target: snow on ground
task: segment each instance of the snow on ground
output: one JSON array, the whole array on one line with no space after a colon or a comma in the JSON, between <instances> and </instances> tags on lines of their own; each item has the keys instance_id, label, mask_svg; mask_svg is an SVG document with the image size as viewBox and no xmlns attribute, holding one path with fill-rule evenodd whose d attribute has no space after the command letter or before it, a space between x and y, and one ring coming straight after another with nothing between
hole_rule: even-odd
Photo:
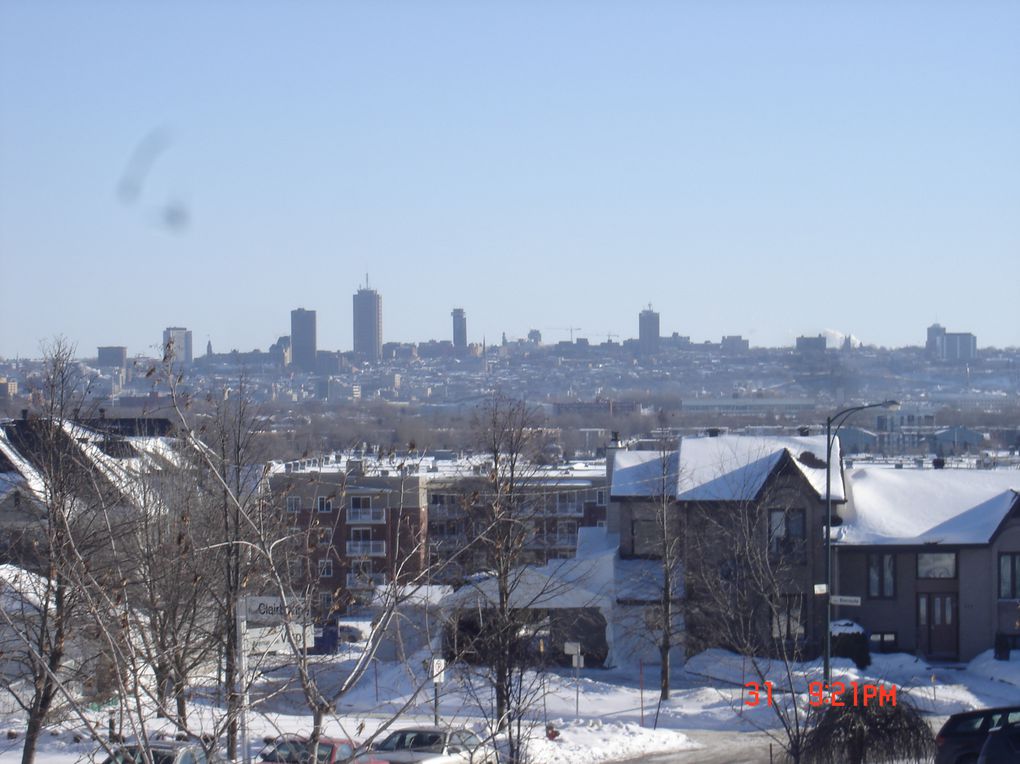
<instances>
[{"instance_id":1,"label":"snow on ground","mask_svg":"<svg viewBox=\"0 0 1020 764\"><path fill-rule=\"evenodd\" d=\"M750 709L742 683L759 679L749 660L718 649L694 657L672 675L672 699L658 705L658 666L645 666L643 681L636 668L582 670L578 681L570 669L558 669L530 677L536 688L535 700L528 706L529 749L536 764L567 764L618 761L656 752L689 750L698 746L691 738L706 730L733 733L735 741L744 736L752 746L762 739L746 733L777 727L776 715L764 703ZM1020 653L1016 651L1009 662L995 661L985 653L966 666L932 665L907 654L875 655L870 667L861 671L846 659L833 660L833 679L846 682L896 684L898 698L908 697L926 713L943 717L965 709L1016 703L1020 695ZM326 720L325 735L363 740L406 702L408 710L394 726L432 723L432 685L425 682L424 654L406 664L386 663L368 671L356 687L341 699L336 715ZM252 755L261 751L263 738L283 733L308 733L311 721L301 702L300 691L292 684L293 670L279 657L275 665L265 667L253 694L264 699L256 704L249 723ZM491 694L467 666L448 667L439 704L443 723L469 727L484 734L487 716L491 714ZM84 729L79 721L69 720L41 740L39 764L66 764L90 759L96 744L72 741ZM353 664L358 644L342 656L317 659L316 670L327 687L336 687ZM12 713L0 718L0 764L8 764L20 757L21 740L5 740L6 730L24 731L24 721ZM197 728L209 729L220 712L219 700L196 690L191 707ZM793 666L796 688L802 693L822 675L817 661ZM780 687L785 667L778 662L760 662L760 669ZM547 720L560 734L556 740L546 740L545 727ZM92 717L105 729L106 711L96 710ZM807 695L798 700L806 706Z\"/></svg>"}]
</instances>

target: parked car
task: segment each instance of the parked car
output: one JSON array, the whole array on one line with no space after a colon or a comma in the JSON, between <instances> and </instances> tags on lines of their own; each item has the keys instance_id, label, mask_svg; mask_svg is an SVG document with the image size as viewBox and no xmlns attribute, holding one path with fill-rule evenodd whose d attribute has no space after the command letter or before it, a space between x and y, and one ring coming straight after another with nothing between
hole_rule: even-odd
<instances>
[{"instance_id":1,"label":"parked car","mask_svg":"<svg viewBox=\"0 0 1020 764\"><path fill-rule=\"evenodd\" d=\"M467 729L448 729L436 727L415 727L395 731L373 747L371 751L358 761L362 764L404 764L410 762L430 764L499 764L498 754L494 746L480 740L476 734Z\"/></svg>"},{"instance_id":2,"label":"parked car","mask_svg":"<svg viewBox=\"0 0 1020 764\"><path fill-rule=\"evenodd\" d=\"M1020 723L1013 723L991 728L977 760L977 764L1003 764L1020 763Z\"/></svg>"},{"instance_id":3,"label":"parked car","mask_svg":"<svg viewBox=\"0 0 1020 764\"><path fill-rule=\"evenodd\" d=\"M993 728L1020 722L1020 706L1013 706L978 710L959 713L952 716L947 720L936 737L937 751L934 764L972 764L976 762L989 733Z\"/></svg>"},{"instance_id":4,"label":"parked car","mask_svg":"<svg viewBox=\"0 0 1020 764\"><path fill-rule=\"evenodd\" d=\"M276 740L259 755L263 761L272 764L311 764L312 754L312 745L307 737L289 736ZM351 740L319 737L315 764L334 764L347 761L353 756L356 746Z\"/></svg>"},{"instance_id":5,"label":"parked car","mask_svg":"<svg viewBox=\"0 0 1020 764\"><path fill-rule=\"evenodd\" d=\"M153 764L225 764L225 760L214 752L207 754L201 745L193 743L170 741L164 742L152 742L144 747L148 749L149 759ZM113 753L104 760L103 764L145 764L146 760L143 750L143 746L139 744L119 746Z\"/></svg>"}]
</instances>

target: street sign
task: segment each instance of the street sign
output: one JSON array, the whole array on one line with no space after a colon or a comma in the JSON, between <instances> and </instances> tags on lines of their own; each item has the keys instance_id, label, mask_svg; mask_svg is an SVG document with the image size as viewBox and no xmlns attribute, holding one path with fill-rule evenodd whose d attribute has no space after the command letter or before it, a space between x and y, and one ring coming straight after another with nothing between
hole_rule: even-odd
<instances>
[{"instance_id":1,"label":"street sign","mask_svg":"<svg viewBox=\"0 0 1020 764\"><path fill-rule=\"evenodd\" d=\"M575 669L584 668L584 656L580 654L572 654L572 664Z\"/></svg>"},{"instance_id":2,"label":"street sign","mask_svg":"<svg viewBox=\"0 0 1020 764\"><path fill-rule=\"evenodd\" d=\"M564 642L564 653L570 655L579 655L581 651L581 646L579 642Z\"/></svg>"},{"instance_id":3,"label":"street sign","mask_svg":"<svg viewBox=\"0 0 1020 764\"><path fill-rule=\"evenodd\" d=\"M432 660L432 670L433 682L437 684L442 683L446 680L444 675L446 663L445 659L438 658Z\"/></svg>"},{"instance_id":4,"label":"street sign","mask_svg":"<svg viewBox=\"0 0 1020 764\"><path fill-rule=\"evenodd\" d=\"M284 622L286 610L285 602L280 597L263 597L249 596L244 598L244 604L245 620L249 626L263 626L276 625Z\"/></svg>"},{"instance_id":5,"label":"street sign","mask_svg":"<svg viewBox=\"0 0 1020 764\"><path fill-rule=\"evenodd\" d=\"M830 598L831 604L841 606L860 606L862 601L860 596L852 596L832 595Z\"/></svg>"}]
</instances>

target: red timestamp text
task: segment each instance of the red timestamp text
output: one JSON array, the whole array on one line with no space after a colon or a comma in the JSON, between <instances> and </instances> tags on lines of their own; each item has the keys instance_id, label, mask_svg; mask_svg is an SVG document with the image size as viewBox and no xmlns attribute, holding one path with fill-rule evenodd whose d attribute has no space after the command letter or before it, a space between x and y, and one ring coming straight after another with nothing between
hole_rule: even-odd
<instances>
[{"instance_id":1,"label":"red timestamp text","mask_svg":"<svg viewBox=\"0 0 1020 764\"><path fill-rule=\"evenodd\" d=\"M846 683L837 681L827 685L819 680L808 684L808 701L810 706L815 707L830 705L834 707L881 705L897 706L897 687L893 685L886 686L878 684L853 682ZM768 707L773 705L773 683L768 681L760 683L754 681L745 683L744 705L755 707L764 702Z\"/></svg>"},{"instance_id":2,"label":"red timestamp text","mask_svg":"<svg viewBox=\"0 0 1020 764\"><path fill-rule=\"evenodd\" d=\"M828 685L819 681L809 683L808 689L809 705L816 707L826 705L835 707L852 706L856 707L874 705L883 706L887 705L896 706L897 698L896 693L897 689L896 685L883 686L879 684L852 682L847 683L836 681Z\"/></svg>"}]
</instances>

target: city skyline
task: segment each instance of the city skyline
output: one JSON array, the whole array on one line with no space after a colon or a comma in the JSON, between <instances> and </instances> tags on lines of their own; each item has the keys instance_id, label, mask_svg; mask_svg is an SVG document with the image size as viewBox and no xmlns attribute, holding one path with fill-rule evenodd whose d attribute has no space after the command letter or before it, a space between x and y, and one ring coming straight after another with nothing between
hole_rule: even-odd
<instances>
[{"instance_id":1,"label":"city skyline","mask_svg":"<svg viewBox=\"0 0 1020 764\"><path fill-rule=\"evenodd\" d=\"M3 5L0 15L0 243L8 289L0 303L0 357L38 357L41 343L65 334L86 354L111 343L149 354L168 325L189 327L199 348L264 350L288 330L287 311L302 305L317 311L317 346L346 351L352 339L349 297L366 269L386 301L385 342L448 339L453 305L471 317L469 342L522 338L536 328L548 343L575 337L637 336L635 313L650 302L661 317L661 331L702 341L740 334L756 347L793 346L796 337L834 330L880 346L924 345L924 328L935 323L977 335L981 347L1020 346L1014 287L1020 280L1020 102L1020 49L1014 44L1020 7L1009 2L804 5L787 2L612 5L562 1L541 5L258 5L241 14L229 6Z\"/></svg>"}]
</instances>

